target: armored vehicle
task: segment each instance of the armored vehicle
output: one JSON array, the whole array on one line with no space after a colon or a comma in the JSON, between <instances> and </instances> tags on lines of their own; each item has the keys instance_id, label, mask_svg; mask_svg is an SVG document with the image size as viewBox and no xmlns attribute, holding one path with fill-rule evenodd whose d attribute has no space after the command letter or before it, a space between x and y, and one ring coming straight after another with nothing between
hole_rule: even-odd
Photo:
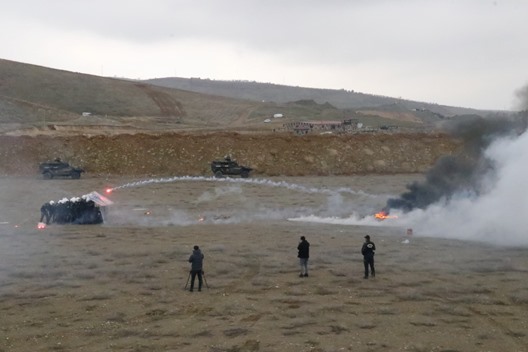
<instances>
[{"instance_id":1,"label":"armored vehicle","mask_svg":"<svg viewBox=\"0 0 528 352\"><path fill-rule=\"evenodd\" d=\"M241 178L245 178L249 177L249 174L252 168L240 165L229 157L225 157L224 160L216 160L211 162L211 169L215 177L219 178L227 176L240 176Z\"/></svg>"},{"instance_id":2,"label":"armored vehicle","mask_svg":"<svg viewBox=\"0 0 528 352\"><path fill-rule=\"evenodd\" d=\"M59 159L55 159L54 161L41 163L39 166L39 172L43 175L44 179L51 179L55 177L70 177L73 179L79 179L81 175L84 171L83 169L71 166L70 164Z\"/></svg>"}]
</instances>

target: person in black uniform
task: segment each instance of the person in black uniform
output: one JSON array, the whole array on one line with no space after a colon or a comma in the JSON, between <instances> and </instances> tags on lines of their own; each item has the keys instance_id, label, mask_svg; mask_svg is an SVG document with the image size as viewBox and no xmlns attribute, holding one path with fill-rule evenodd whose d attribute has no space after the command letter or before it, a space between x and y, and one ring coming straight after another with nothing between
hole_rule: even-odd
<instances>
[{"instance_id":1,"label":"person in black uniform","mask_svg":"<svg viewBox=\"0 0 528 352\"><path fill-rule=\"evenodd\" d=\"M363 256L364 268L364 279L368 279L369 275L369 266L370 268L370 273L372 277L375 277L374 256L376 248L374 243L370 240L370 236L366 234L365 241L362 247L361 252Z\"/></svg>"},{"instance_id":2,"label":"person in black uniform","mask_svg":"<svg viewBox=\"0 0 528 352\"><path fill-rule=\"evenodd\" d=\"M305 236L301 236L300 241L297 248L298 250L298 256L300 263L301 271L299 276L302 277L308 277L308 269L309 249L310 245L308 241L306 240Z\"/></svg>"},{"instance_id":3,"label":"person in black uniform","mask_svg":"<svg viewBox=\"0 0 528 352\"><path fill-rule=\"evenodd\" d=\"M48 226L53 219L54 209L54 200L49 202L42 205L40 211L41 211L41 215L40 222L43 222L45 219L45 224Z\"/></svg>"},{"instance_id":4,"label":"person in black uniform","mask_svg":"<svg viewBox=\"0 0 528 352\"><path fill-rule=\"evenodd\" d=\"M200 246L194 245L193 251L188 260L191 264L191 267L190 276L191 274L190 292L193 292L195 279L198 275L199 286L198 284L198 291L201 291L203 280L202 274L203 272L203 262L204 256L199 247Z\"/></svg>"}]
</instances>

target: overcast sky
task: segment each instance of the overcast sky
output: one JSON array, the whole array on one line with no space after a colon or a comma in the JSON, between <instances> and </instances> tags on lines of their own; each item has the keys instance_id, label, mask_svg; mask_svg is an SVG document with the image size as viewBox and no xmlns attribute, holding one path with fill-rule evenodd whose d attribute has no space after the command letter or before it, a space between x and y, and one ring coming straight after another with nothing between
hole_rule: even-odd
<instances>
[{"instance_id":1,"label":"overcast sky","mask_svg":"<svg viewBox=\"0 0 528 352\"><path fill-rule=\"evenodd\" d=\"M516 92L528 84L528 1L518 0L186 0L22 0L10 1L4 0L0 12L0 58L49 67L103 76L147 79L163 77L196 77L220 80L246 80L306 87L342 89L442 104L483 109L519 109Z\"/></svg>"}]
</instances>

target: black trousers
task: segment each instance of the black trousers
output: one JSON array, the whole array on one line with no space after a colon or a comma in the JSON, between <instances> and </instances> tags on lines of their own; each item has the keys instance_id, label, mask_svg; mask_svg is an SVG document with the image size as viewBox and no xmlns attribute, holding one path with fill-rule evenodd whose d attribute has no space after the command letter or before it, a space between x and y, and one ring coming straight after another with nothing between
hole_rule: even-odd
<instances>
[{"instance_id":1,"label":"black trousers","mask_svg":"<svg viewBox=\"0 0 528 352\"><path fill-rule=\"evenodd\" d=\"M369 276L369 268L370 266L370 271L372 276L375 276L374 259L373 255L372 257L364 257L364 276L367 277Z\"/></svg>"},{"instance_id":2,"label":"black trousers","mask_svg":"<svg viewBox=\"0 0 528 352\"><path fill-rule=\"evenodd\" d=\"M41 211L41 215L40 222L43 222L45 219L45 222L48 226L50 221L51 216L49 212L44 210L45 211Z\"/></svg>"},{"instance_id":3,"label":"black trousers","mask_svg":"<svg viewBox=\"0 0 528 352\"><path fill-rule=\"evenodd\" d=\"M198 277L198 289L201 290L203 282L202 271L203 270L191 270L191 278L190 291L193 291L195 279L197 275Z\"/></svg>"}]
</instances>

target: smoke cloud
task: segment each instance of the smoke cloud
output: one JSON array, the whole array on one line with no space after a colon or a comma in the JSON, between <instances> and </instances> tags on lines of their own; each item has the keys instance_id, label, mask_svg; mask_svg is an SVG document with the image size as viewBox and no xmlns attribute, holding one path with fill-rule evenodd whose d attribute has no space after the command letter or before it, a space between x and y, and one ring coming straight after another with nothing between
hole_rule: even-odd
<instances>
[{"instance_id":1,"label":"smoke cloud","mask_svg":"<svg viewBox=\"0 0 528 352\"><path fill-rule=\"evenodd\" d=\"M387 200L388 204L403 204L413 209L403 206L390 211L396 218L383 221L376 220L372 215L366 216L356 213L344 218L318 216L314 215L298 217L289 220L296 221L348 225L412 228L415 236L426 236L483 242L503 246L515 246L528 247L528 236L526 232L528 225L528 193L526 179L528 172L528 131L519 135L511 134L503 135L490 143L481 153L481 160L485 160L487 167L482 167L480 163L474 160L465 164L457 159L444 160L429 172L425 182L412 184L407 192L398 198ZM480 176L477 170L484 171Z\"/></svg>"},{"instance_id":2,"label":"smoke cloud","mask_svg":"<svg viewBox=\"0 0 528 352\"><path fill-rule=\"evenodd\" d=\"M487 148L496 140L500 138L515 138L526 129L526 118L520 114L507 117L484 118L477 116L464 117L461 122L455 123L447 127L448 132L457 138L461 139L464 143L463 149L458 155L443 157L427 172L425 182L416 182L407 186L408 191L404 193L398 198L389 199L384 210L388 212L392 209L399 209L406 213L416 208L424 209L437 202L449 203L455 197L461 197L466 198L477 197L494 187L490 183L490 179L496 178L497 165L498 161L490 157L486 152Z\"/></svg>"},{"instance_id":3,"label":"smoke cloud","mask_svg":"<svg viewBox=\"0 0 528 352\"><path fill-rule=\"evenodd\" d=\"M188 226L198 224L231 224L250 223L258 221L277 220L300 217L306 214L318 214L322 216L348 216L354 213L365 215L371 214L379 208L379 204L385 203L389 195L371 194L361 190L356 190L346 187L314 187L283 181L274 181L266 179L220 178L185 176L149 179L124 184L113 188L114 191L165 183L180 182L209 182L212 186L196 197L190 206L180 206L177 202L172 205L163 204L156 202L140 207L132 203L117 202L106 210L105 224L112 226L126 225L145 226ZM265 191L257 190L265 188L281 188L291 194L291 198L283 202L277 201Z\"/></svg>"},{"instance_id":4,"label":"smoke cloud","mask_svg":"<svg viewBox=\"0 0 528 352\"><path fill-rule=\"evenodd\" d=\"M523 87L517 90L516 92L516 96L518 100L519 108L519 110L525 111L528 110L528 84Z\"/></svg>"},{"instance_id":5,"label":"smoke cloud","mask_svg":"<svg viewBox=\"0 0 528 352\"><path fill-rule=\"evenodd\" d=\"M472 118L452 126L451 133L465 141L463 152L458 155L441 159L427 174L424 182L411 184L407 187L408 191L396 198L387 200L386 211L399 215L398 224L414 228L425 234L443 237L482 241L506 246L513 245L528 245L528 237L525 232L528 222L525 215L528 210L528 194L525 187L525 180L528 173L528 134L526 130L527 112L522 112L506 118Z\"/></svg>"},{"instance_id":6,"label":"smoke cloud","mask_svg":"<svg viewBox=\"0 0 528 352\"><path fill-rule=\"evenodd\" d=\"M507 246L519 245L528 246L528 236L526 232L528 221L526 215L528 211L528 193L526 189L526 176L528 172L528 133L523 133L522 136L502 138L491 144L484 154L494 165L492 176L485 175L481 182L481 188L486 190L480 194L470 197L462 193L454 194L448 202L436 202L425 209L416 209L402 216L402 222L417 229L421 232L437 236L480 241Z\"/></svg>"}]
</instances>

